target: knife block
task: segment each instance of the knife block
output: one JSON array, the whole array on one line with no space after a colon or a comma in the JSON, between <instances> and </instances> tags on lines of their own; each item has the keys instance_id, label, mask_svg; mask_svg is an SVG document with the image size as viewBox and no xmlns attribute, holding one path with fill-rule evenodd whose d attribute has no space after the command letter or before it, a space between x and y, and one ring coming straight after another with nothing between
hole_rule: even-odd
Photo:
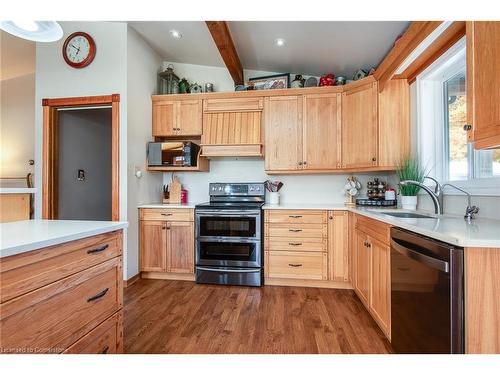
<instances>
[{"instance_id":1,"label":"knife block","mask_svg":"<svg viewBox=\"0 0 500 375\"><path fill-rule=\"evenodd\" d=\"M167 198L163 197L163 203L166 204L180 204L181 202L181 184L177 177L175 177L169 185L169 189L168 190L169 193Z\"/></svg>"}]
</instances>

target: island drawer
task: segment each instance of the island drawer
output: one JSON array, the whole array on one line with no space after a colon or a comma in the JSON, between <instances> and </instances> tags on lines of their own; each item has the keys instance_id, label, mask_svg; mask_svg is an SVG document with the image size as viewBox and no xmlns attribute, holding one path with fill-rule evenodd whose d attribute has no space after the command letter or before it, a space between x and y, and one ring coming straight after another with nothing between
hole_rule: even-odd
<instances>
[{"instance_id":1,"label":"island drawer","mask_svg":"<svg viewBox=\"0 0 500 375\"><path fill-rule=\"evenodd\" d=\"M123 312L121 311L106 320L64 351L65 354L114 354L123 352L123 340L122 336Z\"/></svg>"},{"instance_id":2,"label":"island drawer","mask_svg":"<svg viewBox=\"0 0 500 375\"><path fill-rule=\"evenodd\" d=\"M323 224L327 223L327 211L317 210L265 210L265 221L269 223L289 223L294 224L298 223L307 224Z\"/></svg>"},{"instance_id":3,"label":"island drawer","mask_svg":"<svg viewBox=\"0 0 500 375\"><path fill-rule=\"evenodd\" d=\"M114 258L108 261L53 283L0 305L1 310L0 327L2 352L13 352L26 348L35 348L39 352L59 353L63 351L106 319L120 310L123 304L121 258Z\"/></svg>"},{"instance_id":4,"label":"island drawer","mask_svg":"<svg viewBox=\"0 0 500 375\"><path fill-rule=\"evenodd\" d=\"M140 210L140 220L166 221L194 221L194 209L182 209L184 208L176 209L162 209L144 208Z\"/></svg>"},{"instance_id":5,"label":"island drawer","mask_svg":"<svg viewBox=\"0 0 500 375\"><path fill-rule=\"evenodd\" d=\"M122 231L120 230L57 245L0 259L0 302L2 303L66 277L116 257L121 256L122 252Z\"/></svg>"},{"instance_id":6,"label":"island drawer","mask_svg":"<svg viewBox=\"0 0 500 375\"><path fill-rule=\"evenodd\" d=\"M267 257L265 267L267 268L266 272L266 276L270 278L310 279L311 280L327 280L327 254L320 252L295 252L273 251L266 251Z\"/></svg>"}]
</instances>

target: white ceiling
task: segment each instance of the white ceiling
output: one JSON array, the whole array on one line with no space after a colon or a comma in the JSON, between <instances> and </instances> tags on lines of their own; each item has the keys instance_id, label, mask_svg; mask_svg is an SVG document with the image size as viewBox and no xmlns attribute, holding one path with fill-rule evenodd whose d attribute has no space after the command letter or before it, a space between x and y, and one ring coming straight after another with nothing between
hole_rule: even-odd
<instances>
[{"instance_id":1,"label":"white ceiling","mask_svg":"<svg viewBox=\"0 0 500 375\"><path fill-rule=\"evenodd\" d=\"M0 30L0 45L1 49L0 56L0 80L6 80L29 74L33 74L35 71L35 58L36 48L34 42L22 39Z\"/></svg>"},{"instance_id":2,"label":"white ceiling","mask_svg":"<svg viewBox=\"0 0 500 375\"><path fill-rule=\"evenodd\" d=\"M323 22L281 21L230 21L229 27L241 61L244 68L277 72L291 72L309 75L319 75L331 72L349 77L360 68L368 69L379 64L383 58L392 47L395 39L408 27L409 22L403 21L337 21ZM164 21L166 22L129 22L157 52L162 58L169 61L214 66L225 66L204 22L200 21L178 22ZM178 40L171 37L169 31L173 29L180 31L183 37ZM284 47L279 48L273 43L276 38L283 38L287 42Z\"/></svg>"}]
</instances>

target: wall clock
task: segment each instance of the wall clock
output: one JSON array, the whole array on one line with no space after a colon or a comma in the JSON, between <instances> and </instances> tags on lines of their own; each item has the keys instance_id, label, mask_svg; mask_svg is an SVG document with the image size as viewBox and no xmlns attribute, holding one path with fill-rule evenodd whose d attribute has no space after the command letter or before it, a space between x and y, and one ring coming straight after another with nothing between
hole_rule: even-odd
<instances>
[{"instance_id":1,"label":"wall clock","mask_svg":"<svg viewBox=\"0 0 500 375\"><path fill-rule=\"evenodd\" d=\"M62 50L63 57L67 64L74 68L82 68L88 66L94 59L96 52L96 46L94 40L89 34L82 32L75 32L68 36L64 43Z\"/></svg>"}]
</instances>

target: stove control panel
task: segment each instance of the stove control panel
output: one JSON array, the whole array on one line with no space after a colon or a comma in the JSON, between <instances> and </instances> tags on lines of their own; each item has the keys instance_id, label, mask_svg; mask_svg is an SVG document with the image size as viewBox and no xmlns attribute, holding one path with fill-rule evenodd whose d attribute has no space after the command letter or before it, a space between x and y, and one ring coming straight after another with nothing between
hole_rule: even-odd
<instances>
[{"instance_id":1,"label":"stove control panel","mask_svg":"<svg viewBox=\"0 0 500 375\"><path fill-rule=\"evenodd\" d=\"M213 195L220 196L265 196L265 190L264 183L210 183L209 188L209 193L212 197Z\"/></svg>"}]
</instances>

